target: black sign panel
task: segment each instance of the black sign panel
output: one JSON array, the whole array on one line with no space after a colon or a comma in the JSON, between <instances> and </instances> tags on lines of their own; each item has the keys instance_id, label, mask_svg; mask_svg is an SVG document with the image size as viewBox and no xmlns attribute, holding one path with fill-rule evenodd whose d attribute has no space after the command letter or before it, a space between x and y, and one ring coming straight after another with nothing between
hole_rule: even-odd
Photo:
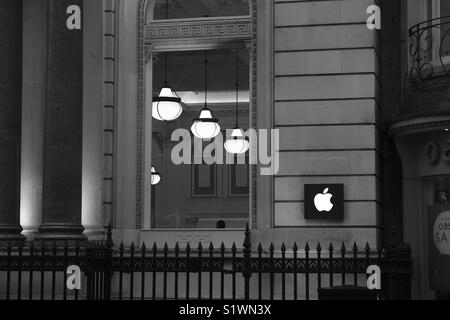
<instances>
[{"instance_id":1,"label":"black sign panel","mask_svg":"<svg viewBox=\"0 0 450 320\"><path fill-rule=\"evenodd\" d=\"M304 197L305 201L305 219L310 220L344 220L344 184L330 184L328 185L305 185L305 193Z\"/></svg>"}]
</instances>

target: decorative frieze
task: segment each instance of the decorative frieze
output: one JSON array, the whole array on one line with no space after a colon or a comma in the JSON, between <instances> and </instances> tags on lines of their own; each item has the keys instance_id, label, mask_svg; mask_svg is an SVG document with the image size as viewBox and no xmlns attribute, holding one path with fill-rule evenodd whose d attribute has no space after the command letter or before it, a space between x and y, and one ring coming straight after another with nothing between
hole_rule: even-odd
<instances>
[{"instance_id":1,"label":"decorative frieze","mask_svg":"<svg viewBox=\"0 0 450 320\"><path fill-rule=\"evenodd\" d=\"M146 43L152 43L182 40L184 42L203 40L217 41L223 39L228 41L231 39L242 40L251 39L252 35L251 18L231 19L224 18L220 20L219 18L202 20L197 19L189 20L181 20L176 22L164 20L153 22L145 26L144 36Z\"/></svg>"}]
</instances>

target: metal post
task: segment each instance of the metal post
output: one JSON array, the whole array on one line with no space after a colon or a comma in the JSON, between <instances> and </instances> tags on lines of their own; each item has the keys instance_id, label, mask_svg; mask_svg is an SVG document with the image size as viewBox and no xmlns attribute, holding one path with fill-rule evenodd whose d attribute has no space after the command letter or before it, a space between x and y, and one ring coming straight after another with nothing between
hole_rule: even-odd
<instances>
[{"instance_id":1,"label":"metal post","mask_svg":"<svg viewBox=\"0 0 450 320\"><path fill-rule=\"evenodd\" d=\"M247 222L245 233L245 237L243 245L244 263L244 272L243 270L244 283L245 299L248 300L250 299L250 280L251 274L250 265L251 251L251 247L250 232L249 225Z\"/></svg>"},{"instance_id":2,"label":"metal post","mask_svg":"<svg viewBox=\"0 0 450 320\"><path fill-rule=\"evenodd\" d=\"M113 250L114 244L112 238L112 227L110 223L107 228L107 235L105 243L106 244L105 257L104 290L104 300L111 300L111 292L112 270L112 266Z\"/></svg>"}]
</instances>

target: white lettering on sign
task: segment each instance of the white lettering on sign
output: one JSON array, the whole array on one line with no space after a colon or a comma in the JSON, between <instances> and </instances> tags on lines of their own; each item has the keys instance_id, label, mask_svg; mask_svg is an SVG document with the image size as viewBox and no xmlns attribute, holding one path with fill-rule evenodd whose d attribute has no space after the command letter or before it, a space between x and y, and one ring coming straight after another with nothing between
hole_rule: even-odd
<instances>
[{"instance_id":1,"label":"white lettering on sign","mask_svg":"<svg viewBox=\"0 0 450 320\"><path fill-rule=\"evenodd\" d=\"M68 289L71 290L80 290L81 288L81 272L80 267L75 265L72 265L67 268L67 275L68 275L66 283Z\"/></svg>"},{"instance_id":2,"label":"white lettering on sign","mask_svg":"<svg viewBox=\"0 0 450 320\"><path fill-rule=\"evenodd\" d=\"M370 14L370 16L367 20L367 26L369 30L376 30L374 29L380 30L381 28L381 10L379 6L377 5L372 5L367 8L367 14Z\"/></svg>"},{"instance_id":3,"label":"white lettering on sign","mask_svg":"<svg viewBox=\"0 0 450 320\"><path fill-rule=\"evenodd\" d=\"M370 290L380 290L381 288L381 270L379 266L375 265L372 265L367 268L366 274L368 275L367 282L367 288Z\"/></svg>"},{"instance_id":4,"label":"white lettering on sign","mask_svg":"<svg viewBox=\"0 0 450 320\"><path fill-rule=\"evenodd\" d=\"M81 28L81 10L79 6L75 5L70 5L67 9L66 13L71 15L67 18L66 25L69 30L80 30Z\"/></svg>"},{"instance_id":5,"label":"white lettering on sign","mask_svg":"<svg viewBox=\"0 0 450 320\"><path fill-rule=\"evenodd\" d=\"M450 211L443 212L436 218L433 229L433 238L435 245L439 252L443 255L450 255Z\"/></svg>"}]
</instances>

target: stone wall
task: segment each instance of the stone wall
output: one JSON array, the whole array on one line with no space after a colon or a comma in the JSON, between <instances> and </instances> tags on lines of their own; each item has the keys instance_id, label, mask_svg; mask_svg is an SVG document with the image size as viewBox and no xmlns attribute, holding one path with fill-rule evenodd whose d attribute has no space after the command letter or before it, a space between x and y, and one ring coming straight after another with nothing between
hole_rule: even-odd
<instances>
[{"instance_id":1,"label":"stone wall","mask_svg":"<svg viewBox=\"0 0 450 320\"><path fill-rule=\"evenodd\" d=\"M367 242L373 246L379 241L380 213L380 176L379 131L377 120L380 110L380 88L379 33L366 28L367 7L375 3L370 0L347 0L343 1L274 1L274 126L280 130L280 170L275 179L275 191L274 227L289 227L290 230L276 229L270 239L287 241L329 241L351 245L356 241L361 245ZM341 222L324 222L308 221L304 219L304 206L303 185L315 183L319 184L336 183L345 183L345 219Z\"/></svg>"}]
</instances>

